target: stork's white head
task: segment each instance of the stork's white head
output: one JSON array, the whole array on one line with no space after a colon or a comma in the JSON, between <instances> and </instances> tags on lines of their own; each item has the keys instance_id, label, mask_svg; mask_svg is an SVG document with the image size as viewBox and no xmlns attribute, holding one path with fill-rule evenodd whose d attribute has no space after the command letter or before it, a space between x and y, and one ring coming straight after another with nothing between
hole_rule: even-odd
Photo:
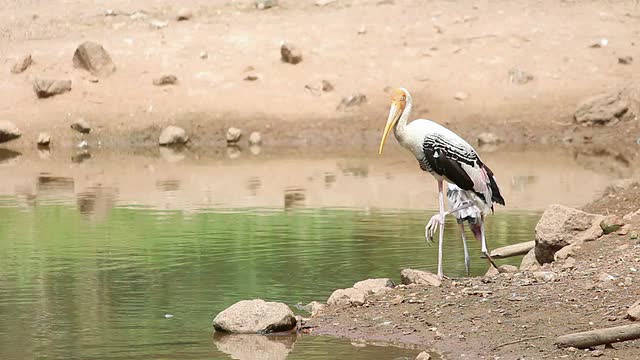
<instances>
[{"instance_id":1,"label":"stork's white head","mask_svg":"<svg viewBox=\"0 0 640 360\"><path fill-rule=\"evenodd\" d=\"M384 145L388 136L390 132L395 126L400 118L407 104L407 102L410 97L410 95L406 89L402 88L399 88L392 91L391 96L391 106L388 117L380 144L379 149L379 154L382 154Z\"/></svg>"}]
</instances>

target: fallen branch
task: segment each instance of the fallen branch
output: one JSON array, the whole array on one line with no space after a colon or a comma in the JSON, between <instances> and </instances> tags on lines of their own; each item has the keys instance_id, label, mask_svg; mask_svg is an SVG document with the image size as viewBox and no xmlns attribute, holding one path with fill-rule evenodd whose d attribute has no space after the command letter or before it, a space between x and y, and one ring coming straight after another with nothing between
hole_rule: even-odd
<instances>
[{"instance_id":1,"label":"fallen branch","mask_svg":"<svg viewBox=\"0 0 640 360\"><path fill-rule=\"evenodd\" d=\"M493 348L493 350L496 350L497 349L505 346L514 344L531 340L546 338L546 336L534 336L536 337L523 338L516 340L500 344Z\"/></svg>"},{"instance_id":2,"label":"fallen branch","mask_svg":"<svg viewBox=\"0 0 640 360\"><path fill-rule=\"evenodd\" d=\"M491 251L490 256L493 258L505 258L510 257L527 254L530 250L534 248L535 244L535 240L526 242L510 245L498 248Z\"/></svg>"},{"instance_id":3,"label":"fallen branch","mask_svg":"<svg viewBox=\"0 0 640 360\"><path fill-rule=\"evenodd\" d=\"M556 345L559 347L565 347L586 348L599 345L631 340L640 338L640 324L633 324L631 325L627 325L609 328L601 329L559 336L556 341Z\"/></svg>"}]
</instances>

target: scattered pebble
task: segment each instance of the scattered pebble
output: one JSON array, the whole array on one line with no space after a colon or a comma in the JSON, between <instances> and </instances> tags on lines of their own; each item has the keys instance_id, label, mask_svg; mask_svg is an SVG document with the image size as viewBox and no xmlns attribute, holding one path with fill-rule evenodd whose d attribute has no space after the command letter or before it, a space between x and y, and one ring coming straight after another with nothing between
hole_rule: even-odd
<instances>
[{"instance_id":1,"label":"scattered pebble","mask_svg":"<svg viewBox=\"0 0 640 360\"><path fill-rule=\"evenodd\" d=\"M229 144L233 144L237 143L240 139L242 135L243 131L241 129L233 127L230 127L227 132L226 139L227 143Z\"/></svg>"},{"instance_id":2,"label":"scattered pebble","mask_svg":"<svg viewBox=\"0 0 640 360\"><path fill-rule=\"evenodd\" d=\"M343 98L337 108L338 110L342 110L348 108L356 106L359 106L367 102L367 96L363 94L359 93L357 93L350 96L346 97Z\"/></svg>"},{"instance_id":3,"label":"scattered pebble","mask_svg":"<svg viewBox=\"0 0 640 360\"><path fill-rule=\"evenodd\" d=\"M262 140L261 133L256 131L255 131L251 133L249 137L249 144L252 145L257 145L261 144Z\"/></svg>"},{"instance_id":4,"label":"scattered pebble","mask_svg":"<svg viewBox=\"0 0 640 360\"><path fill-rule=\"evenodd\" d=\"M28 69L33 63L32 57L31 54L26 54L28 55L25 55L20 58L12 65L11 70L12 73L17 74L21 73Z\"/></svg>"},{"instance_id":5,"label":"scattered pebble","mask_svg":"<svg viewBox=\"0 0 640 360\"><path fill-rule=\"evenodd\" d=\"M15 124L9 121L4 120L0 120L0 143L4 143L21 137L22 133Z\"/></svg>"},{"instance_id":6,"label":"scattered pebble","mask_svg":"<svg viewBox=\"0 0 640 360\"><path fill-rule=\"evenodd\" d=\"M600 357L604 355L604 352L601 350L595 350L591 352L591 357Z\"/></svg>"},{"instance_id":7,"label":"scattered pebble","mask_svg":"<svg viewBox=\"0 0 640 360\"><path fill-rule=\"evenodd\" d=\"M501 143L502 141L498 136L493 133L486 132L482 132L484 133L479 134L477 140L478 144L481 145L495 145Z\"/></svg>"},{"instance_id":8,"label":"scattered pebble","mask_svg":"<svg viewBox=\"0 0 640 360\"><path fill-rule=\"evenodd\" d=\"M618 62L619 64L628 65L632 64L633 60L633 57L629 56L618 57Z\"/></svg>"},{"instance_id":9,"label":"scattered pebble","mask_svg":"<svg viewBox=\"0 0 640 360\"><path fill-rule=\"evenodd\" d=\"M176 18L177 21L184 21L189 20L193 17L193 13L190 9L186 8L181 8L178 12Z\"/></svg>"},{"instance_id":10,"label":"scattered pebble","mask_svg":"<svg viewBox=\"0 0 640 360\"><path fill-rule=\"evenodd\" d=\"M281 55L281 61L287 63L293 64L297 64L301 62L303 58L302 53L297 47L291 44L286 43L282 43L280 51Z\"/></svg>"},{"instance_id":11,"label":"scattered pebble","mask_svg":"<svg viewBox=\"0 0 640 360\"><path fill-rule=\"evenodd\" d=\"M515 69L509 69L509 78L511 83L523 85L533 80L534 76L522 70L513 68Z\"/></svg>"},{"instance_id":12,"label":"scattered pebble","mask_svg":"<svg viewBox=\"0 0 640 360\"><path fill-rule=\"evenodd\" d=\"M190 140L186 133L184 129L177 126L170 125L164 128L159 137L158 142L160 146L166 146L183 145L187 144Z\"/></svg>"},{"instance_id":13,"label":"scattered pebble","mask_svg":"<svg viewBox=\"0 0 640 360\"><path fill-rule=\"evenodd\" d=\"M72 129L82 134L89 134L91 131L91 127L89 123L83 118L81 118L76 121L70 125L71 129Z\"/></svg>"},{"instance_id":14,"label":"scattered pebble","mask_svg":"<svg viewBox=\"0 0 640 360\"><path fill-rule=\"evenodd\" d=\"M259 79L259 75L258 75L254 73L249 73L251 74L247 74L244 78L245 81L255 81Z\"/></svg>"},{"instance_id":15,"label":"scattered pebble","mask_svg":"<svg viewBox=\"0 0 640 360\"><path fill-rule=\"evenodd\" d=\"M40 147L46 147L50 146L51 142L51 138L49 134L47 133L41 133L38 135L37 144Z\"/></svg>"},{"instance_id":16,"label":"scattered pebble","mask_svg":"<svg viewBox=\"0 0 640 360\"><path fill-rule=\"evenodd\" d=\"M208 59L208 53L205 51L201 51L199 55L200 59Z\"/></svg>"},{"instance_id":17,"label":"scattered pebble","mask_svg":"<svg viewBox=\"0 0 640 360\"><path fill-rule=\"evenodd\" d=\"M89 146L88 142L86 140L82 140L79 144L78 142L77 148L83 149L87 149Z\"/></svg>"},{"instance_id":18,"label":"scattered pebble","mask_svg":"<svg viewBox=\"0 0 640 360\"><path fill-rule=\"evenodd\" d=\"M177 77L174 75L170 74L166 74L156 78L154 78L152 82L154 86L174 85L177 81Z\"/></svg>"},{"instance_id":19,"label":"scattered pebble","mask_svg":"<svg viewBox=\"0 0 640 360\"><path fill-rule=\"evenodd\" d=\"M255 3L255 7L259 10L265 10L274 7L278 6L278 0L256 0Z\"/></svg>"},{"instance_id":20,"label":"scattered pebble","mask_svg":"<svg viewBox=\"0 0 640 360\"><path fill-rule=\"evenodd\" d=\"M36 78L33 82L33 88L38 98L48 98L53 96L58 95L71 91L71 80L58 80L44 79Z\"/></svg>"},{"instance_id":21,"label":"scattered pebble","mask_svg":"<svg viewBox=\"0 0 640 360\"><path fill-rule=\"evenodd\" d=\"M591 48L600 48L605 47L607 46L609 42L608 39L604 38L602 38L597 42L590 45Z\"/></svg>"},{"instance_id":22,"label":"scattered pebble","mask_svg":"<svg viewBox=\"0 0 640 360\"><path fill-rule=\"evenodd\" d=\"M467 99L470 96L467 93L463 92L456 92L454 96L454 99L459 101L463 101Z\"/></svg>"},{"instance_id":23,"label":"scattered pebble","mask_svg":"<svg viewBox=\"0 0 640 360\"><path fill-rule=\"evenodd\" d=\"M161 29L165 28L168 26L168 22L164 21L156 20L151 20L149 23L151 27L158 30Z\"/></svg>"}]
</instances>

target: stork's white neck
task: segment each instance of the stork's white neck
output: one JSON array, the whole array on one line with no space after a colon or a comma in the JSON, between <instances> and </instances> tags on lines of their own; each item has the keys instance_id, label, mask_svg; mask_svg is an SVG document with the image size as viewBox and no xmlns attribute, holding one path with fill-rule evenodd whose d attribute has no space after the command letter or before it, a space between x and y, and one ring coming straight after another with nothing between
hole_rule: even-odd
<instances>
[{"instance_id":1,"label":"stork's white neck","mask_svg":"<svg viewBox=\"0 0 640 360\"><path fill-rule=\"evenodd\" d=\"M406 129L409 117L412 110L412 98L410 94L406 92L407 97L406 98L406 104L400 118L396 124L394 128L394 134L399 143L404 147L408 147L408 142L407 144L408 136Z\"/></svg>"}]
</instances>

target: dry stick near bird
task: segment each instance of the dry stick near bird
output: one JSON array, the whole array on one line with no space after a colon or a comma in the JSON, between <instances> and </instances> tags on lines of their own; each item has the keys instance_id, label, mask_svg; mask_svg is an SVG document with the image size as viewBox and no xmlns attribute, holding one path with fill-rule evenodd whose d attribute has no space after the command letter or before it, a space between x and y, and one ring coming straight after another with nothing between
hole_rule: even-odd
<instances>
[{"instance_id":1,"label":"dry stick near bird","mask_svg":"<svg viewBox=\"0 0 640 360\"><path fill-rule=\"evenodd\" d=\"M559 347L565 347L586 348L599 345L631 340L638 339L640 338L640 324L634 324L630 325L627 325L609 328L600 329L565 335L559 336L556 341L556 345Z\"/></svg>"},{"instance_id":2,"label":"dry stick near bird","mask_svg":"<svg viewBox=\"0 0 640 360\"><path fill-rule=\"evenodd\" d=\"M379 154L382 154L384 145L389 134L393 130L396 138L401 145L414 154L422 170L428 172L435 177L438 185L439 199L439 214L438 219L439 229L438 258L438 278L443 279L442 262L442 255L444 232L444 222L446 214L458 212L462 208L454 208L445 214L443 186L444 181L455 185L463 191L470 201L462 206L464 210L475 205L480 211L480 238L482 245L482 251L494 266L487 248L484 227L484 216L493 210L493 203L505 204L492 171L483 163L474 148L463 139L448 129L430 120L419 119L408 123L412 107L412 97L406 89L401 88L394 91L391 98L392 102L387 121L379 147ZM425 236L429 239L429 223L425 228Z\"/></svg>"}]
</instances>

